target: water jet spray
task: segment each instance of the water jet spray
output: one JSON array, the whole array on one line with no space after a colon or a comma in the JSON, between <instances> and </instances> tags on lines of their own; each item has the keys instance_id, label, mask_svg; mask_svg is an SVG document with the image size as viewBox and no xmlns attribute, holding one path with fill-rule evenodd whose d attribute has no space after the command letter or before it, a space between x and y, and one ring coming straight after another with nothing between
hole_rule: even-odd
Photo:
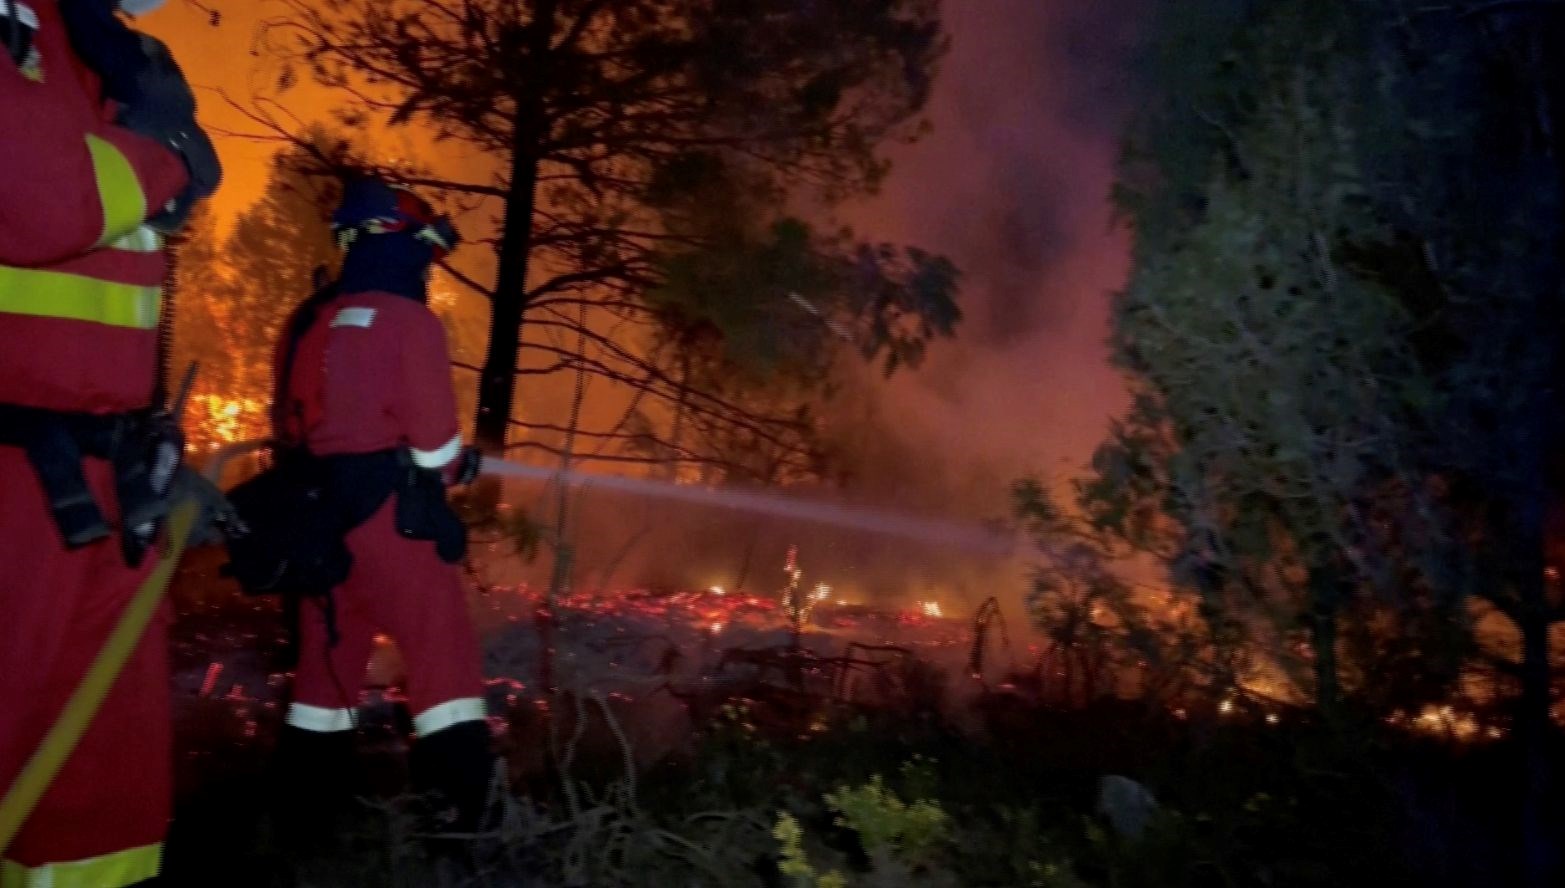
<instances>
[{"instance_id":1,"label":"water jet spray","mask_svg":"<svg viewBox=\"0 0 1565 888\"><path fill-rule=\"evenodd\" d=\"M819 501L757 491L708 487L664 481L540 467L486 456L482 460L480 473L502 477L566 483L695 504L764 514L890 536L996 556L1011 556L1015 551L1015 538L1011 533L975 525L919 517L895 511Z\"/></svg>"}]
</instances>

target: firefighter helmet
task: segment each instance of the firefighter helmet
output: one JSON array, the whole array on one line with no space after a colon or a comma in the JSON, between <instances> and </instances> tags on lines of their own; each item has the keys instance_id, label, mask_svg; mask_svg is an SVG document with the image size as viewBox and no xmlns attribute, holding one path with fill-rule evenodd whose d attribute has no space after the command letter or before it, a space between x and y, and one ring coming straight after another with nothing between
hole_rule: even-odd
<instances>
[{"instance_id":1,"label":"firefighter helmet","mask_svg":"<svg viewBox=\"0 0 1565 888\"><path fill-rule=\"evenodd\" d=\"M438 214L431 204L406 187L389 183L377 178L364 177L351 180L345 184L342 199L331 220L332 229L340 246L346 248L361 233L374 235L407 231L433 247L436 261L443 258L456 246L459 236L448 217Z\"/></svg>"}]
</instances>

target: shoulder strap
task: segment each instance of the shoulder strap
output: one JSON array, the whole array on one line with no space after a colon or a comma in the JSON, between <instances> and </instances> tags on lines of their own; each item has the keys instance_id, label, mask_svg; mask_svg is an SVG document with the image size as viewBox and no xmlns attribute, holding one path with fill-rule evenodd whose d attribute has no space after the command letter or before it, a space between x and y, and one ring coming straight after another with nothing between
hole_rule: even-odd
<instances>
[{"instance_id":1,"label":"shoulder strap","mask_svg":"<svg viewBox=\"0 0 1565 888\"><path fill-rule=\"evenodd\" d=\"M287 321L284 332L283 352L279 365L273 395L273 421L274 433L286 429L291 405L288 395L293 367L300 341L319 316L321 308L339 294L337 281L329 281L319 285L317 290L301 302Z\"/></svg>"}]
</instances>

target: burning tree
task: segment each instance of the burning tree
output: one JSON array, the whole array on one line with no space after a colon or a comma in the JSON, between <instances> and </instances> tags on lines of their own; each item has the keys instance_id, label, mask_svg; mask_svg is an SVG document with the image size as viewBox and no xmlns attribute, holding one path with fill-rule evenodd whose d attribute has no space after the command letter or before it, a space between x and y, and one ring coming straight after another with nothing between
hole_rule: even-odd
<instances>
[{"instance_id":1,"label":"burning tree","mask_svg":"<svg viewBox=\"0 0 1565 888\"><path fill-rule=\"evenodd\" d=\"M784 453L795 468L809 468L813 428L795 405L758 404L768 373L804 365L816 379L842 339L889 369L916 362L927 340L953 331L955 272L942 258L889 245L858 245L848 232L823 233L788 218L789 205L825 206L873 190L888 168L878 150L889 141L915 138L937 60L944 49L936 0L859 0L803 4L782 0L535 0L523 4L490 0L344 0L325 5L285 0L288 14L266 23L265 43L281 61L284 87L302 70L348 97L343 123L419 126L491 157L498 167L486 178L424 170L405 179L492 209L496 268L493 287L459 274L493 309L486 358L479 371L476 438L492 452L510 445L509 428L562 435L561 423L533 422L513 416L516 376L581 371L631 388L625 419L608 429L573 429L596 459L647 459L625 445L648 445L678 462L717 461L693 443L696 435L753 437ZM700 387L693 360L727 366L725 391ZM514 445L559 450L544 439ZM568 344L581 334L589 354Z\"/></svg>"},{"instance_id":2,"label":"burning tree","mask_svg":"<svg viewBox=\"0 0 1565 888\"><path fill-rule=\"evenodd\" d=\"M195 443L199 446L266 437L270 432L268 414L272 393L273 355L284 320L297 303L314 290L316 269L336 265L336 251L326 221L335 186L308 173L302 161L331 142L322 131L312 129L301 134L311 149L286 149L274 158L266 189L256 203L239 214L226 237L219 237L209 210L202 206L178 246L176 297L176 371L190 360L199 360L202 369L193 404Z\"/></svg>"}]
</instances>

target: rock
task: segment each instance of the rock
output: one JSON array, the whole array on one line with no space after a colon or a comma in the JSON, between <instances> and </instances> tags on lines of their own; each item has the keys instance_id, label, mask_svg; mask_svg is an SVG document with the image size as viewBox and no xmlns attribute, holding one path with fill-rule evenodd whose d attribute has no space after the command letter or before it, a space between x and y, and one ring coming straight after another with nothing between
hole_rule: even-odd
<instances>
[{"instance_id":1,"label":"rock","mask_svg":"<svg viewBox=\"0 0 1565 888\"><path fill-rule=\"evenodd\" d=\"M1096 813L1107 818L1117 834L1126 839L1139 840L1145 832L1150 822L1160 808L1156 799L1146 787L1135 781L1121 775L1104 775L1101 779Z\"/></svg>"}]
</instances>

